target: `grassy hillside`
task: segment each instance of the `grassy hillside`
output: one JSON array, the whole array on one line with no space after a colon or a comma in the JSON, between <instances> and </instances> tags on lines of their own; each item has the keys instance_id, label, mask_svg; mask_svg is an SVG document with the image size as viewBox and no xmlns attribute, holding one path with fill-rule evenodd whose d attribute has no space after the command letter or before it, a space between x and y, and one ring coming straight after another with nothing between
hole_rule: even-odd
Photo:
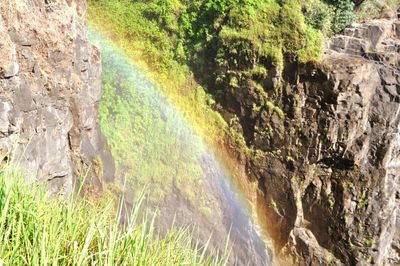
<instances>
[{"instance_id":1,"label":"grassy hillside","mask_svg":"<svg viewBox=\"0 0 400 266\"><path fill-rule=\"evenodd\" d=\"M0 171L0 252L1 264L8 265L150 265L224 265L223 260L206 256L204 252L208 247L192 246L193 240L185 230L178 231L172 230L165 236L161 238L155 235L151 216L139 220L140 203L132 210L132 219L126 225L125 231L121 231L120 222L112 202L104 203L94 203L73 197L50 199L41 185L35 183L26 185L17 171L9 166L1 166Z\"/></svg>"}]
</instances>

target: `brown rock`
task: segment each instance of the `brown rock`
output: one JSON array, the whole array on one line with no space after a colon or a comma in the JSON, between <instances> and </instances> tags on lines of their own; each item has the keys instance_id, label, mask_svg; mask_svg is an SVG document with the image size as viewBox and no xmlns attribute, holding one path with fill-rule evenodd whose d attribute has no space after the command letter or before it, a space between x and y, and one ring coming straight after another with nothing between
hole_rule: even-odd
<instances>
[{"instance_id":1,"label":"brown rock","mask_svg":"<svg viewBox=\"0 0 400 266\"><path fill-rule=\"evenodd\" d=\"M82 174L78 170L86 168L97 158L104 159L108 168L101 174L94 171L90 174L106 176L109 181L113 178L114 171L112 158L97 123L97 107L101 94L101 68L99 52L88 43L84 13L84 1L73 2L64 0L54 0L47 4L43 1L25 1L3 0L0 5L0 150L7 151L16 150L15 158L20 158L27 179L32 180L42 179L49 180L49 190L55 193L61 190L65 193L70 193L73 185L73 176Z\"/></svg>"},{"instance_id":2,"label":"brown rock","mask_svg":"<svg viewBox=\"0 0 400 266\"><path fill-rule=\"evenodd\" d=\"M398 21L383 19L355 25L327 41L325 56L322 63L314 63L294 66L295 62L288 62L288 69L284 70L282 90L274 92L274 104L286 112L283 120L266 109L257 115L251 112L253 105L261 106L264 100L254 91L250 93L245 87L233 90L226 97L226 110L233 110L239 118L248 147L252 148L257 156L248 156L249 169L258 180L266 206L274 205L270 212L270 232L276 239L276 246L287 250L298 258L298 265L396 265L400 263L400 226L400 137L399 133L400 121L400 42ZM260 138L259 128L265 128L272 127Z\"/></svg>"}]
</instances>

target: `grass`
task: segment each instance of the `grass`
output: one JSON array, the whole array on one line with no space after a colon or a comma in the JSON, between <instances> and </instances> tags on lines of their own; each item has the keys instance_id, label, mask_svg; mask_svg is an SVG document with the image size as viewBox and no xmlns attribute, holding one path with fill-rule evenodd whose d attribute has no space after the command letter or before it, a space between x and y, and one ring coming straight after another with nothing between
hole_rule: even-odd
<instances>
[{"instance_id":1,"label":"grass","mask_svg":"<svg viewBox=\"0 0 400 266\"><path fill-rule=\"evenodd\" d=\"M24 183L21 176L16 169L8 165L0 167L0 264L9 265L173 265L226 265L225 259L215 256L208 255L207 244L202 247L191 238L188 230L170 230L164 237L160 238L154 233L153 216L141 213L141 201L133 208L130 221L126 224L125 230L121 230L120 219L113 202L95 203L72 195L66 198L57 197L51 198L46 192L44 186L34 183L28 185ZM146 216L143 220L138 218Z\"/></svg>"}]
</instances>

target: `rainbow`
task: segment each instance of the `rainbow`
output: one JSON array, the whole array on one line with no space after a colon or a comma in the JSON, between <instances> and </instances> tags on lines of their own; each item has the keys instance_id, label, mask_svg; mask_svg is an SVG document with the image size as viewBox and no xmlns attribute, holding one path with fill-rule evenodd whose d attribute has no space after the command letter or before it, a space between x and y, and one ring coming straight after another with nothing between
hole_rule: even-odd
<instances>
[{"instance_id":1,"label":"rainbow","mask_svg":"<svg viewBox=\"0 0 400 266\"><path fill-rule=\"evenodd\" d=\"M248 203L232 180L232 175L223 165L212 150L192 125L189 119L185 117L163 93L159 86L119 47L92 25L89 29L89 39L101 52L103 68L103 99L100 105L100 123L110 145L118 167L117 176L129 185L133 194L147 185L150 191L149 209L159 211L157 223L161 223L160 228L173 224L178 227L194 226L198 227L199 240L204 243L212 233L210 245L219 251L224 248L226 239L231 247L231 258L241 264L266 265L271 263L271 256Z\"/></svg>"}]
</instances>

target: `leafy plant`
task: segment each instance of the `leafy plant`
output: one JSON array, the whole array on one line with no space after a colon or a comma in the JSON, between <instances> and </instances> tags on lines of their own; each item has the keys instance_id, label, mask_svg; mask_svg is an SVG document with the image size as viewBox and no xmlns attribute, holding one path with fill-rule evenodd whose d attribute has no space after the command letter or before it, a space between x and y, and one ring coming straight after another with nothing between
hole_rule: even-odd
<instances>
[{"instance_id":1,"label":"leafy plant","mask_svg":"<svg viewBox=\"0 0 400 266\"><path fill-rule=\"evenodd\" d=\"M332 20L334 16L334 9L332 6L325 3L319 0L310 0L305 2L302 6L303 11L306 23L315 29L322 31L325 35L330 35L332 31Z\"/></svg>"},{"instance_id":2,"label":"leafy plant","mask_svg":"<svg viewBox=\"0 0 400 266\"><path fill-rule=\"evenodd\" d=\"M334 17L332 23L332 29L334 33L338 33L342 31L345 27L350 25L356 18L356 16L353 10L354 10L354 2L351 0L328 0L328 4L329 2L334 8Z\"/></svg>"}]
</instances>

